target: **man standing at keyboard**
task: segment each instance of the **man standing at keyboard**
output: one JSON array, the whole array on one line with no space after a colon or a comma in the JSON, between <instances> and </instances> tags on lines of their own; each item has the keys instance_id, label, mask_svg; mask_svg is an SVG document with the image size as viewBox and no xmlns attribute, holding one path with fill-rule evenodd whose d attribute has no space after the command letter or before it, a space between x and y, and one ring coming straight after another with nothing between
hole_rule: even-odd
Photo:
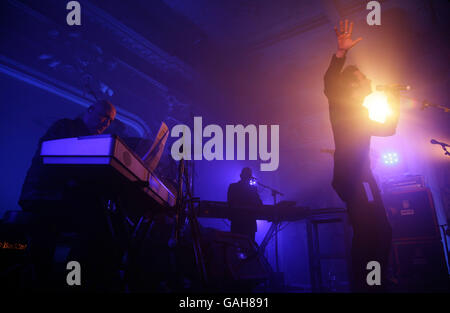
<instances>
[{"instance_id":1,"label":"man standing at keyboard","mask_svg":"<svg viewBox=\"0 0 450 313\"><path fill-rule=\"evenodd\" d=\"M61 185L50 178L42 163L40 152L42 142L51 140L101 134L106 130L114 119L116 114L115 108L109 101L98 101L87 109L82 116L74 119L63 118L55 122L39 140L38 147L32 160L32 164L27 173L21 192L19 203L24 210L33 210L37 203L44 201L62 200L64 197L64 190L65 186L64 181Z\"/></svg>"},{"instance_id":2,"label":"man standing at keyboard","mask_svg":"<svg viewBox=\"0 0 450 313\"><path fill-rule=\"evenodd\" d=\"M53 265L55 261L55 242L60 234L64 232L74 232L79 234L78 246L83 252L79 254L83 261L79 262L81 266L83 284L89 276L89 274L98 270L90 261L100 255L95 250L105 246L96 244L101 242L103 227L100 221L105 220L98 206L98 192L95 186L77 184L77 182L47 169L43 164L40 155L41 146L44 141L67 138L102 134L110 125L116 114L116 109L109 101L103 100L92 104L80 117L73 119L64 118L55 122L40 139L22 188L19 203L23 210L33 214L31 253L36 272L37 288L45 290L62 290L65 286L65 277L58 277L56 282L51 274ZM84 258L89 258L88 262Z\"/></svg>"},{"instance_id":3,"label":"man standing at keyboard","mask_svg":"<svg viewBox=\"0 0 450 313\"><path fill-rule=\"evenodd\" d=\"M245 235L250 237L254 242L257 229L256 219L249 214L249 212L240 212L235 209L243 209L248 208L250 211L263 205L255 186L249 185L252 177L252 172L250 168L246 167L242 169L240 176L242 178L239 182L230 184L227 196L229 208L233 211L231 215L231 232Z\"/></svg>"},{"instance_id":4,"label":"man standing at keyboard","mask_svg":"<svg viewBox=\"0 0 450 313\"><path fill-rule=\"evenodd\" d=\"M352 39L353 24L345 20L345 24L341 20L339 29L335 28L337 40L337 50L333 57L324 77L325 93L329 102L329 113L335 142L334 169L332 185L339 196L346 204L350 222L353 227L351 281L353 291L360 292L383 291L386 286L386 275L392 234L391 227L387 219L380 192L370 169L370 141L372 136L390 136L395 134L399 116L399 109L398 92L394 91L388 95L392 113L383 124L370 120L368 111L363 105L364 98L371 93L371 81L355 66L351 65L343 69L346 55L362 38ZM370 261L376 261L380 265L381 275L381 285L368 285L366 278L369 273L367 266Z\"/></svg>"}]
</instances>

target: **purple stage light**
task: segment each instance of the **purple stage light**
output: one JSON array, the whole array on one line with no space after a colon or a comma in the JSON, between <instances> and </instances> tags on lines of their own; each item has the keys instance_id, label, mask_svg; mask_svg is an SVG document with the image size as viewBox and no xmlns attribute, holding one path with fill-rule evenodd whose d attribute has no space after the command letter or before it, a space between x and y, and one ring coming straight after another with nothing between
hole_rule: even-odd
<instances>
[{"instance_id":1,"label":"purple stage light","mask_svg":"<svg viewBox=\"0 0 450 313\"><path fill-rule=\"evenodd\" d=\"M395 153L387 153L383 154L383 163L386 165L394 165L398 163L399 162L399 158L397 153L393 152Z\"/></svg>"},{"instance_id":2,"label":"purple stage light","mask_svg":"<svg viewBox=\"0 0 450 313\"><path fill-rule=\"evenodd\" d=\"M240 252L238 254L239 259L244 260L248 257L244 254L245 253Z\"/></svg>"}]
</instances>

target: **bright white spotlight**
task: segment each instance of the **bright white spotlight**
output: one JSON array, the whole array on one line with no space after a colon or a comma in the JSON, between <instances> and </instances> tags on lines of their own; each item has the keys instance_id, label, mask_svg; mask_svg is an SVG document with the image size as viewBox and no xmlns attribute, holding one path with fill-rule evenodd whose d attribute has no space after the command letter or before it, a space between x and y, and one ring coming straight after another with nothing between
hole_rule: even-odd
<instances>
[{"instance_id":1,"label":"bright white spotlight","mask_svg":"<svg viewBox=\"0 0 450 313\"><path fill-rule=\"evenodd\" d=\"M251 179L249 182L249 184L253 186L256 185L256 180L255 179Z\"/></svg>"},{"instance_id":2,"label":"bright white spotlight","mask_svg":"<svg viewBox=\"0 0 450 313\"><path fill-rule=\"evenodd\" d=\"M398 163L399 162L399 158L397 153L386 153L384 154L383 155L383 163L386 165L393 165Z\"/></svg>"},{"instance_id":3,"label":"bright white spotlight","mask_svg":"<svg viewBox=\"0 0 450 313\"><path fill-rule=\"evenodd\" d=\"M390 108L386 95L382 92L373 92L364 99L363 106L367 108L369 112L369 118L374 121L381 123L385 122L387 117L392 114L392 110Z\"/></svg>"}]
</instances>

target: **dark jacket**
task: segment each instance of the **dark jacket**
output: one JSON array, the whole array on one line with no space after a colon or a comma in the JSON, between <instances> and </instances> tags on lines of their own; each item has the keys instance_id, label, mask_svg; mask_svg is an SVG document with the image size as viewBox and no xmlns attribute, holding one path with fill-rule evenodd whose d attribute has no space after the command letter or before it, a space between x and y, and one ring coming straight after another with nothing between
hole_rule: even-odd
<instances>
[{"instance_id":1,"label":"dark jacket","mask_svg":"<svg viewBox=\"0 0 450 313\"><path fill-rule=\"evenodd\" d=\"M389 136L395 134L398 118L392 118L388 120L383 124L370 120L368 111L361 103L357 104L353 103L345 89L342 85L341 72L345 61L345 57L338 59L334 54L331 61L324 78L325 92L329 102L329 112L334 138L335 146L334 161L333 186L336 190L345 186L351 187L354 184L363 181L368 177L371 177L369 152L371 136Z\"/></svg>"},{"instance_id":2,"label":"dark jacket","mask_svg":"<svg viewBox=\"0 0 450 313\"><path fill-rule=\"evenodd\" d=\"M238 181L240 182L230 184L227 195L228 203L230 209L239 208L249 208L254 209L262 205L262 202L257 191L257 187L249 185L249 183L242 181ZM250 232L256 232L257 230L256 222L255 218L251 216L252 215L244 212L234 211L232 213L232 218L230 218L232 225L231 224L232 231L241 233Z\"/></svg>"},{"instance_id":3,"label":"dark jacket","mask_svg":"<svg viewBox=\"0 0 450 313\"><path fill-rule=\"evenodd\" d=\"M66 183L63 178L53 175L44 167L40 153L42 142L51 140L74 137L85 136L89 135L89 131L82 120L83 119L78 118L76 119L61 119L55 122L40 139L38 143L38 147L32 160L31 165L27 173L19 200L19 204L24 208L26 202L38 200L62 200L64 196L64 191L66 187Z\"/></svg>"}]
</instances>

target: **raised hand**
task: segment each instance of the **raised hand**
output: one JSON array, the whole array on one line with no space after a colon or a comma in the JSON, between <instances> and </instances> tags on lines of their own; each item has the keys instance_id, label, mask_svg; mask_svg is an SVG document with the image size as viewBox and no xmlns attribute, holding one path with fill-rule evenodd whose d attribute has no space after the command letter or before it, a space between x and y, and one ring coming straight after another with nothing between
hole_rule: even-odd
<instances>
[{"instance_id":1,"label":"raised hand","mask_svg":"<svg viewBox=\"0 0 450 313\"><path fill-rule=\"evenodd\" d=\"M354 46L360 41L362 40L362 37L360 37L355 40L351 39L353 28L353 22L351 22L349 26L349 22L346 18L345 22L345 26L343 21L341 19L340 24L340 28L339 32L336 26L334 28L337 37L338 45L338 50L336 55L339 57L343 56L346 52Z\"/></svg>"}]
</instances>

